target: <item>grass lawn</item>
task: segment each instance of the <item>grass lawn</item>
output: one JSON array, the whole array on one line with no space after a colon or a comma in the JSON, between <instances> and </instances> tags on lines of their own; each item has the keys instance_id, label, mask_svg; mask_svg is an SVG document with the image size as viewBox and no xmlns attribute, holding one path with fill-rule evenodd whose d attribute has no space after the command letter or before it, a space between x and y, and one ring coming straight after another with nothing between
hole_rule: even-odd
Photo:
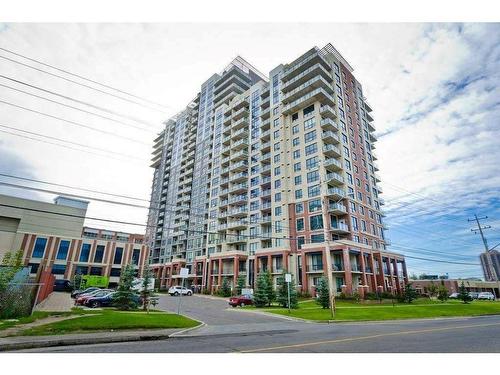
<instances>
[{"instance_id":1,"label":"grass lawn","mask_svg":"<svg viewBox=\"0 0 500 375\"><path fill-rule=\"evenodd\" d=\"M58 335L70 333L79 333L96 331L151 329L182 328L189 328L199 325L198 322L180 315L160 312L151 312L148 314L141 311L133 311L127 312L112 310L87 310L84 316L34 327L23 331L18 335Z\"/></svg>"},{"instance_id":2,"label":"grass lawn","mask_svg":"<svg viewBox=\"0 0 500 375\"><path fill-rule=\"evenodd\" d=\"M14 321L8 319L4 320L0 320L0 330L2 330L18 325L26 324L31 323L37 320L53 316L67 316L77 314L81 314L83 313L75 309L71 312L56 312L38 311L34 311L32 315L25 317L18 318Z\"/></svg>"},{"instance_id":3,"label":"grass lawn","mask_svg":"<svg viewBox=\"0 0 500 375\"><path fill-rule=\"evenodd\" d=\"M444 303L427 299L418 299L411 304L397 303L393 308L391 300L385 301L381 304L377 302L363 303L358 303L350 301L337 301L336 306L336 314L333 320L329 309L323 309L312 300L303 302L299 304L299 308L292 310L289 314L287 309L276 307L267 308L262 310L267 312L304 319L323 321L327 320L346 321L358 321L425 318L464 316L472 316L494 314L500 314L500 302L484 301L474 301L468 304L464 304L459 301L448 301Z\"/></svg>"}]
</instances>

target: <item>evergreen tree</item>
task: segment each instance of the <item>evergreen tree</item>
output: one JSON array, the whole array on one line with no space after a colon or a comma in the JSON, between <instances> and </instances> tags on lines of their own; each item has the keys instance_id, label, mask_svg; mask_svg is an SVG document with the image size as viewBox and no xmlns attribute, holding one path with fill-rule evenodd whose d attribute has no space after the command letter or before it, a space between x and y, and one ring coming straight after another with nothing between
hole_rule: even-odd
<instances>
[{"instance_id":1,"label":"evergreen tree","mask_svg":"<svg viewBox=\"0 0 500 375\"><path fill-rule=\"evenodd\" d=\"M441 285L438 287L437 294L437 298L442 302L446 301L448 298L448 292L447 288L443 285Z\"/></svg>"},{"instance_id":2,"label":"evergreen tree","mask_svg":"<svg viewBox=\"0 0 500 375\"><path fill-rule=\"evenodd\" d=\"M463 280L459 288L458 295L458 299L462 300L465 304L469 303L472 299L472 298L469 294L465 286Z\"/></svg>"},{"instance_id":3,"label":"evergreen tree","mask_svg":"<svg viewBox=\"0 0 500 375\"><path fill-rule=\"evenodd\" d=\"M285 271L277 279L277 286L276 301L284 308L288 308L288 283L285 282ZM298 300L296 288L292 277L292 282L290 282L290 308L298 308Z\"/></svg>"},{"instance_id":4,"label":"evergreen tree","mask_svg":"<svg viewBox=\"0 0 500 375\"><path fill-rule=\"evenodd\" d=\"M318 297L317 299L317 303L322 306L323 310L330 307L330 296L328 284L327 279L323 276L320 280L317 290Z\"/></svg>"},{"instance_id":5,"label":"evergreen tree","mask_svg":"<svg viewBox=\"0 0 500 375\"><path fill-rule=\"evenodd\" d=\"M225 277L224 276L223 280L220 293L223 297L230 297L231 295L231 290L228 279Z\"/></svg>"},{"instance_id":6,"label":"evergreen tree","mask_svg":"<svg viewBox=\"0 0 500 375\"><path fill-rule=\"evenodd\" d=\"M81 287L82 278L82 274L80 270L78 270L75 274L73 278L72 289L75 290L79 290Z\"/></svg>"},{"instance_id":7,"label":"evergreen tree","mask_svg":"<svg viewBox=\"0 0 500 375\"><path fill-rule=\"evenodd\" d=\"M435 297L437 293L439 288L438 287L434 282L431 282L427 289L427 291L429 295L430 298Z\"/></svg>"},{"instance_id":8,"label":"evergreen tree","mask_svg":"<svg viewBox=\"0 0 500 375\"><path fill-rule=\"evenodd\" d=\"M413 300L417 297L417 293L415 289L413 288L411 283L408 283L405 287L404 293L403 296L404 301L408 303L412 303Z\"/></svg>"},{"instance_id":9,"label":"evergreen tree","mask_svg":"<svg viewBox=\"0 0 500 375\"><path fill-rule=\"evenodd\" d=\"M253 300L255 306L258 307L263 307L268 304L267 293L267 280L264 274L262 274L257 277L256 284L256 289L254 293Z\"/></svg>"},{"instance_id":10,"label":"evergreen tree","mask_svg":"<svg viewBox=\"0 0 500 375\"><path fill-rule=\"evenodd\" d=\"M242 290L245 286L246 279L245 278L245 277L240 275L237 279L236 291L236 295L240 295L242 294Z\"/></svg>"},{"instance_id":11,"label":"evergreen tree","mask_svg":"<svg viewBox=\"0 0 500 375\"><path fill-rule=\"evenodd\" d=\"M270 274L267 270L264 274L264 275L266 282L266 291L267 303L269 307L276 299L276 293L274 289L273 280L271 273Z\"/></svg>"},{"instance_id":12,"label":"evergreen tree","mask_svg":"<svg viewBox=\"0 0 500 375\"><path fill-rule=\"evenodd\" d=\"M133 265L126 265L122 270L120 281L119 285L116 292L113 297L113 304L120 310L124 310L135 309L137 306L135 295L132 289L132 285L134 278L135 274L135 270Z\"/></svg>"},{"instance_id":13,"label":"evergreen tree","mask_svg":"<svg viewBox=\"0 0 500 375\"><path fill-rule=\"evenodd\" d=\"M150 280L154 277L154 275L150 267L149 268L149 264L145 264L143 270L143 281L141 287L141 292L140 292L142 300L143 306L143 310L147 311L150 304L151 300L152 299L150 298L154 296L154 291L149 289Z\"/></svg>"}]
</instances>

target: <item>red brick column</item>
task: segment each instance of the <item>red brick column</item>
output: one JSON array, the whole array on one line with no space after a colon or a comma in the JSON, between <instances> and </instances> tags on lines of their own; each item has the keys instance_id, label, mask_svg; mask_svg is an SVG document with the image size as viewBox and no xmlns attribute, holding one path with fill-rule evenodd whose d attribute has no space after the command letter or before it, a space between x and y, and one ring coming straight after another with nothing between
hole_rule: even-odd
<instances>
[{"instance_id":1,"label":"red brick column","mask_svg":"<svg viewBox=\"0 0 500 375\"><path fill-rule=\"evenodd\" d=\"M379 274L377 279L376 288L379 286L381 286L384 288L381 290L385 290L384 274L382 257L381 253L377 253L376 255L378 260L379 270Z\"/></svg>"},{"instance_id":2,"label":"red brick column","mask_svg":"<svg viewBox=\"0 0 500 375\"><path fill-rule=\"evenodd\" d=\"M267 257L267 269L270 274L272 271L272 257L273 256L269 255Z\"/></svg>"},{"instance_id":3,"label":"red brick column","mask_svg":"<svg viewBox=\"0 0 500 375\"><path fill-rule=\"evenodd\" d=\"M302 263L302 291L305 292L309 292L308 288L307 269L307 252L303 251L302 251L301 255Z\"/></svg>"},{"instance_id":4,"label":"red brick column","mask_svg":"<svg viewBox=\"0 0 500 375\"><path fill-rule=\"evenodd\" d=\"M392 288L392 293L394 293L394 289L395 289L392 267L390 258L388 257L386 261L386 263L388 268L390 279L390 285Z\"/></svg>"},{"instance_id":5,"label":"red brick column","mask_svg":"<svg viewBox=\"0 0 500 375\"><path fill-rule=\"evenodd\" d=\"M393 259L394 271L395 280L396 288L397 293L400 294L401 292L401 286L399 282L399 274L397 264L397 259Z\"/></svg>"},{"instance_id":6,"label":"red brick column","mask_svg":"<svg viewBox=\"0 0 500 375\"><path fill-rule=\"evenodd\" d=\"M352 274L350 261L349 254L349 250L345 248L343 249L342 249L344 264L344 275L345 275L344 279L346 287L345 289L347 294L351 294L353 292L352 289Z\"/></svg>"},{"instance_id":7,"label":"red brick column","mask_svg":"<svg viewBox=\"0 0 500 375\"><path fill-rule=\"evenodd\" d=\"M239 258L240 257L236 256L233 261L233 274L234 272L233 281L233 286L236 286L237 281L239 272Z\"/></svg>"},{"instance_id":8,"label":"red brick column","mask_svg":"<svg viewBox=\"0 0 500 375\"><path fill-rule=\"evenodd\" d=\"M360 264L362 272L362 276L361 281L362 281L362 285L367 285L367 278L365 264L365 259L364 254L362 251L360 254Z\"/></svg>"}]
</instances>

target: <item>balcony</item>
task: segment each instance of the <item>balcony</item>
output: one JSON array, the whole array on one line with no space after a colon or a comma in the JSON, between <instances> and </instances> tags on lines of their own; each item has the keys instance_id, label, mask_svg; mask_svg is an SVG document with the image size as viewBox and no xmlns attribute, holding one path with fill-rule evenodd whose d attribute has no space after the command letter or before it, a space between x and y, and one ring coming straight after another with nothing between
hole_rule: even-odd
<instances>
[{"instance_id":1,"label":"balcony","mask_svg":"<svg viewBox=\"0 0 500 375\"><path fill-rule=\"evenodd\" d=\"M228 211L227 212L227 216L236 217L246 217L248 212L248 208L246 206L242 206L240 207L234 208Z\"/></svg>"},{"instance_id":2,"label":"balcony","mask_svg":"<svg viewBox=\"0 0 500 375\"><path fill-rule=\"evenodd\" d=\"M323 88L327 92L333 95L333 90L331 85L321 76L317 76L297 87L293 90L283 95L282 99L283 103L288 103L298 99L303 96L317 88Z\"/></svg>"},{"instance_id":3,"label":"balcony","mask_svg":"<svg viewBox=\"0 0 500 375\"><path fill-rule=\"evenodd\" d=\"M246 139L241 139L235 142L231 145L231 149L236 150L247 148L248 148L248 140Z\"/></svg>"},{"instance_id":4,"label":"balcony","mask_svg":"<svg viewBox=\"0 0 500 375\"><path fill-rule=\"evenodd\" d=\"M230 244L241 243L246 243L246 242L248 238L246 235L238 235L226 234L226 243Z\"/></svg>"},{"instance_id":5,"label":"balcony","mask_svg":"<svg viewBox=\"0 0 500 375\"><path fill-rule=\"evenodd\" d=\"M323 118L320 122L322 128L326 131L331 131L336 132L339 130L337 125L332 119L328 118L324 119Z\"/></svg>"},{"instance_id":6,"label":"balcony","mask_svg":"<svg viewBox=\"0 0 500 375\"><path fill-rule=\"evenodd\" d=\"M271 196L271 189L265 189L267 190L262 190L260 196L262 198Z\"/></svg>"},{"instance_id":7,"label":"balcony","mask_svg":"<svg viewBox=\"0 0 500 375\"><path fill-rule=\"evenodd\" d=\"M265 119L269 117L270 115L270 108L266 108L268 109L262 110L260 115L262 119Z\"/></svg>"},{"instance_id":8,"label":"balcony","mask_svg":"<svg viewBox=\"0 0 500 375\"><path fill-rule=\"evenodd\" d=\"M246 160L242 160L235 163L230 167L232 171L246 171L248 168L248 161Z\"/></svg>"},{"instance_id":9,"label":"balcony","mask_svg":"<svg viewBox=\"0 0 500 375\"><path fill-rule=\"evenodd\" d=\"M263 202L260 207L260 210L265 211L267 211L271 209L271 202Z\"/></svg>"},{"instance_id":10,"label":"balcony","mask_svg":"<svg viewBox=\"0 0 500 375\"><path fill-rule=\"evenodd\" d=\"M341 263L333 263L332 266L332 272L343 272L344 270L343 264Z\"/></svg>"},{"instance_id":11,"label":"balcony","mask_svg":"<svg viewBox=\"0 0 500 375\"><path fill-rule=\"evenodd\" d=\"M362 268L360 264L355 263L351 262L351 271L353 272L360 273L362 272Z\"/></svg>"},{"instance_id":12,"label":"balcony","mask_svg":"<svg viewBox=\"0 0 500 375\"><path fill-rule=\"evenodd\" d=\"M337 146L330 144L328 144L323 146L323 152L326 156L341 157L342 155L341 151Z\"/></svg>"},{"instance_id":13,"label":"balcony","mask_svg":"<svg viewBox=\"0 0 500 375\"><path fill-rule=\"evenodd\" d=\"M322 134L322 138L325 143L333 143L337 144L340 143L340 140L337 134L336 134L332 131L324 131Z\"/></svg>"},{"instance_id":14,"label":"balcony","mask_svg":"<svg viewBox=\"0 0 500 375\"><path fill-rule=\"evenodd\" d=\"M365 112L365 113L367 120L371 122L372 121L374 121L374 119L372 115L368 112Z\"/></svg>"},{"instance_id":15,"label":"balcony","mask_svg":"<svg viewBox=\"0 0 500 375\"><path fill-rule=\"evenodd\" d=\"M248 159L248 152L246 149L242 149L241 151L234 153L230 156L230 159L231 161L244 160Z\"/></svg>"},{"instance_id":16,"label":"balcony","mask_svg":"<svg viewBox=\"0 0 500 375\"><path fill-rule=\"evenodd\" d=\"M325 119L330 119L332 120L336 118L337 116L336 112L334 108L334 107L328 105L324 105L320 107L320 111L319 112L321 116Z\"/></svg>"},{"instance_id":17,"label":"balcony","mask_svg":"<svg viewBox=\"0 0 500 375\"><path fill-rule=\"evenodd\" d=\"M324 165L327 170L334 171L338 171L342 170L342 166L341 162L336 159L330 158L329 158L324 161Z\"/></svg>"},{"instance_id":18,"label":"balcony","mask_svg":"<svg viewBox=\"0 0 500 375\"><path fill-rule=\"evenodd\" d=\"M340 215L347 214L347 210L345 206L343 204L339 203L330 203L328 206L328 211L336 215Z\"/></svg>"},{"instance_id":19,"label":"balcony","mask_svg":"<svg viewBox=\"0 0 500 375\"><path fill-rule=\"evenodd\" d=\"M321 64L326 70L330 69L329 65L317 51L304 58L298 61L292 65L286 67L283 73L282 81L286 84L286 81L290 80L301 72L306 70L310 67L317 63Z\"/></svg>"},{"instance_id":20,"label":"balcony","mask_svg":"<svg viewBox=\"0 0 500 375\"><path fill-rule=\"evenodd\" d=\"M369 133L369 138L371 142L376 142L378 140L374 133L372 132Z\"/></svg>"},{"instance_id":21,"label":"balcony","mask_svg":"<svg viewBox=\"0 0 500 375\"><path fill-rule=\"evenodd\" d=\"M247 127L249 123L248 121L248 117L244 117L233 123L232 128L234 130L242 129L243 128Z\"/></svg>"},{"instance_id":22,"label":"balcony","mask_svg":"<svg viewBox=\"0 0 500 375\"><path fill-rule=\"evenodd\" d=\"M327 174L326 179L327 183L334 185L342 185L345 183L344 178L344 177L334 172L332 172Z\"/></svg>"},{"instance_id":23,"label":"balcony","mask_svg":"<svg viewBox=\"0 0 500 375\"><path fill-rule=\"evenodd\" d=\"M345 198L346 196L345 190L335 187L331 187L327 189L327 196L331 197L335 199Z\"/></svg>"},{"instance_id":24,"label":"balcony","mask_svg":"<svg viewBox=\"0 0 500 375\"><path fill-rule=\"evenodd\" d=\"M338 222L336 223L331 225L331 231L335 233L342 234L344 234L349 233L349 229L347 225L344 223Z\"/></svg>"},{"instance_id":25,"label":"balcony","mask_svg":"<svg viewBox=\"0 0 500 375\"><path fill-rule=\"evenodd\" d=\"M333 96L326 91L322 88L317 88L309 93L294 101L284 106L282 113L286 115L295 112L299 109L303 107L307 106L317 101L319 101L325 104L333 106L335 102Z\"/></svg>"},{"instance_id":26,"label":"balcony","mask_svg":"<svg viewBox=\"0 0 500 375\"><path fill-rule=\"evenodd\" d=\"M228 199L228 203L231 204L246 204L248 200L248 197L245 195L239 195L235 196L232 196L232 197Z\"/></svg>"},{"instance_id":27,"label":"balcony","mask_svg":"<svg viewBox=\"0 0 500 375\"><path fill-rule=\"evenodd\" d=\"M285 93L293 90L305 82L316 76L322 76L326 81L331 82L334 80L330 72L321 64L317 63L303 71L299 74L282 85L282 91Z\"/></svg>"},{"instance_id":28,"label":"balcony","mask_svg":"<svg viewBox=\"0 0 500 375\"><path fill-rule=\"evenodd\" d=\"M268 131L265 131L260 134L260 138L263 139L270 139L270 130L266 130Z\"/></svg>"},{"instance_id":29,"label":"balcony","mask_svg":"<svg viewBox=\"0 0 500 375\"><path fill-rule=\"evenodd\" d=\"M306 272L307 272L314 273L312 272L322 273L323 271L323 264L321 263L317 263L319 264L307 264L306 267Z\"/></svg>"},{"instance_id":30,"label":"balcony","mask_svg":"<svg viewBox=\"0 0 500 375\"><path fill-rule=\"evenodd\" d=\"M247 227L248 225L247 221L245 220L235 220L237 221L232 221L228 222L227 227L229 229L243 229Z\"/></svg>"},{"instance_id":31,"label":"balcony","mask_svg":"<svg viewBox=\"0 0 500 375\"><path fill-rule=\"evenodd\" d=\"M241 129L232 134L232 138L235 139L242 139L248 138L248 133L246 129Z\"/></svg>"},{"instance_id":32,"label":"balcony","mask_svg":"<svg viewBox=\"0 0 500 375\"><path fill-rule=\"evenodd\" d=\"M234 183L235 182L241 182L247 180L248 176L248 173L246 172L239 172L241 173L237 173L231 176L230 181ZM221 183L222 185L222 180Z\"/></svg>"},{"instance_id":33,"label":"balcony","mask_svg":"<svg viewBox=\"0 0 500 375\"><path fill-rule=\"evenodd\" d=\"M239 184L233 185L229 190L230 193L239 193L246 192L248 189L248 185L245 183L241 183Z\"/></svg>"},{"instance_id":34,"label":"balcony","mask_svg":"<svg viewBox=\"0 0 500 375\"><path fill-rule=\"evenodd\" d=\"M245 117L246 118L249 116L249 112L247 108L242 108L235 112L234 112L231 118L235 121L239 120L240 119Z\"/></svg>"},{"instance_id":35,"label":"balcony","mask_svg":"<svg viewBox=\"0 0 500 375\"><path fill-rule=\"evenodd\" d=\"M271 142L269 141L261 143L261 151L264 152L269 151L271 146Z\"/></svg>"}]
</instances>

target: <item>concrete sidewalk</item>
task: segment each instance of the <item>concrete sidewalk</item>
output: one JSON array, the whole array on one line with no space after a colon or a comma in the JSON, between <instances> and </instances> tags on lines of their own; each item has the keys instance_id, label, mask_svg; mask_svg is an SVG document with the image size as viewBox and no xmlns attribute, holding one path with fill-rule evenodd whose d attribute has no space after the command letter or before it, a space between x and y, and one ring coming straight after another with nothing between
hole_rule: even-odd
<instances>
[{"instance_id":1,"label":"concrete sidewalk","mask_svg":"<svg viewBox=\"0 0 500 375\"><path fill-rule=\"evenodd\" d=\"M139 341L168 339L173 333L188 331L185 329L160 329L156 330L118 331L116 332L111 331L90 333L43 336L19 336L0 338L0 351L5 351L25 349L50 347L57 346L79 345L103 343L110 343Z\"/></svg>"},{"instance_id":2,"label":"concrete sidewalk","mask_svg":"<svg viewBox=\"0 0 500 375\"><path fill-rule=\"evenodd\" d=\"M65 312L70 311L74 306L75 308L74 301L71 297L70 293L60 292L52 292L47 298L36 306L34 310L43 311L48 311Z\"/></svg>"}]
</instances>

